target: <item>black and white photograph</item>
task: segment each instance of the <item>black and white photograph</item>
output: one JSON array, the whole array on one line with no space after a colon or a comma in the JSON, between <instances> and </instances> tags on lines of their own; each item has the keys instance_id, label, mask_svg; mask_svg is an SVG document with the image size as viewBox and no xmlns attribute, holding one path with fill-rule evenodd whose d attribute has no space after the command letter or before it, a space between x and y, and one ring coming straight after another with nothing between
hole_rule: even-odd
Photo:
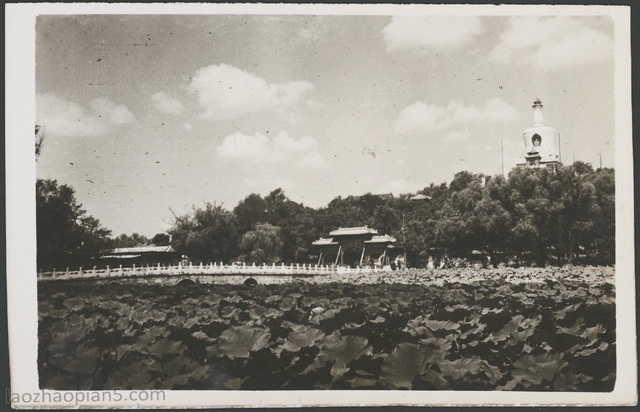
<instances>
[{"instance_id":1,"label":"black and white photograph","mask_svg":"<svg viewBox=\"0 0 640 412\"><path fill-rule=\"evenodd\" d=\"M7 401L22 408L107 406L120 407L390 405L628 404L637 402L636 366L629 9L621 6L212 5L69 5L13 5L7 12L7 33L26 34L12 53L29 64L7 64L7 94L21 93L7 113L7 239L9 334L12 382Z\"/></svg>"}]
</instances>

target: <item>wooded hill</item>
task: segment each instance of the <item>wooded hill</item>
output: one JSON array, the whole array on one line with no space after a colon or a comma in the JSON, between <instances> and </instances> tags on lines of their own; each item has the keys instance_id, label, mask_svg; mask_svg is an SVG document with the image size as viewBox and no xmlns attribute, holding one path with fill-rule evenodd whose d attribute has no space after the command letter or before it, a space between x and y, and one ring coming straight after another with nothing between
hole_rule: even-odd
<instances>
[{"instance_id":1,"label":"wooded hill","mask_svg":"<svg viewBox=\"0 0 640 412\"><path fill-rule=\"evenodd\" d=\"M472 253L490 256L492 264L538 265L586 264L609 265L615 262L615 174L612 168L593 169L589 163L577 162L568 166L559 166L557 170L518 168L512 170L507 178L460 171L449 184L430 185L419 191L431 199L423 202L411 201L412 193L395 197L371 194L335 198L325 207L314 209L289 199L280 188L264 196L250 194L231 210L214 203L205 203L182 215L173 214L173 226L169 231L173 248L196 262L228 262L241 260L250 263L294 262L308 263L313 261L312 242L339 227L368 226L396 238L401 251L404 244L411 266L425 266L428 256L469 257ZM45 269L77 266L84 258L109 248L168 242L167 235L157 234L152 240L136 234L111 237L111 232L101 226L99 221L86 213L76 201L72 188L52 180L38 180L36 187L38 268Z\"/></svg>"}]
</instances>

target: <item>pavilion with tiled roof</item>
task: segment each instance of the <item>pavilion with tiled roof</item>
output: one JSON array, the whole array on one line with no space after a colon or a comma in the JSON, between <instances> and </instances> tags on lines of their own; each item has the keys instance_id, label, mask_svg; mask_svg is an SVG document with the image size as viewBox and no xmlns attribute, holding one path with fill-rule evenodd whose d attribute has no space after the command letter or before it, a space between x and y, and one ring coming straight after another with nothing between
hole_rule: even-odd
<instances>
[{"instance_id":1,"label":"pavilion with tiled roof","mask_svg":"<svg viewBox=\"0 0 640 412\"><path fill-rule=\"evenodd\" d=\"M119 265L128 266L134 265L138 266L163 264L161 265L172 265L177 264L180 260L181 254L175 251L173 247L169 245L164 246L149 245L145 246L115 248L100 255L95 262L97 265L103 267L107 265L114 267Z\"/></svg>"},{"instance_id":2,"label":"pavilion with tiled roof","mask_svg":"<svg viewBox=\"0 0 640 412\"><path fill-rule=\"evenodd\" d=\"M329 233L329 237L322 237L311 244L320 251L318 264L323 264L326 258L335 256L334 265L339 265L344 266L345 262L353 262L353 266L360 266L367 265L375 260L381 267L389 264L388 249L393 248L397 240L389 235L379 235L377 230L364 226L361 227L353 227L341 228L334 230Z\"/></svg>"}]
</instances>

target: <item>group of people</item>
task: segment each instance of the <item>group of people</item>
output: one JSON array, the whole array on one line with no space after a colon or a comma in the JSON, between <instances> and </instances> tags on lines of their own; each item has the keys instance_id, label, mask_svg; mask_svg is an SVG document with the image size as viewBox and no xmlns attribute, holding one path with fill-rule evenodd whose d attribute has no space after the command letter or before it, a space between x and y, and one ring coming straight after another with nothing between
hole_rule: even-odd
<instances>
[{"instance_id":1,"label":"group of people","mask_svg":"<svg viewBox=\"0 0 640 412\"><path fill-rule=\"evenodd\" d=\"M370 257L368 258L366 266L372 269L385 267L387 265L387 261L392 270L401 269L407 269L406 260L403 254L398 254L394 260L390 260L387 255L383 254L375 261Z\"/></svg>"}]
</instances>

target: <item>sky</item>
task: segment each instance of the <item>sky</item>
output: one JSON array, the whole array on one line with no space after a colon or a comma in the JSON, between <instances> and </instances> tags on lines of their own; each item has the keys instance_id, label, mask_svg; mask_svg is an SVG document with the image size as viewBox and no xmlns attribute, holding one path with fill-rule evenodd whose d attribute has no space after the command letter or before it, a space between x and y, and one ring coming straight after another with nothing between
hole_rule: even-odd
<instances>
[{"instance_id":1,"label":"sky","mask_svg":"<svg viewBox=\"0 0 640 412\"><path fill-rule=\"evenodd\" d=\"M559 142L563 164L578 160L614 168L614 24L608 16L519 16L245 15L40 15L36 22L36 123L43 126L45 141L37 163L37 176L72 186L82 207L116 235L136 233L150 236L170 229L173 213L184 214L211 201L230 210L251 193L267 194L280 187L290 199L315 208L324 206L335 197L370 193L414 193L432 183L448 182L461 170L494 175L511 170L523 150L522 131L533 124L532 101L542 99L545 124L560 132Z\"/></svg>"}]
</instances>

